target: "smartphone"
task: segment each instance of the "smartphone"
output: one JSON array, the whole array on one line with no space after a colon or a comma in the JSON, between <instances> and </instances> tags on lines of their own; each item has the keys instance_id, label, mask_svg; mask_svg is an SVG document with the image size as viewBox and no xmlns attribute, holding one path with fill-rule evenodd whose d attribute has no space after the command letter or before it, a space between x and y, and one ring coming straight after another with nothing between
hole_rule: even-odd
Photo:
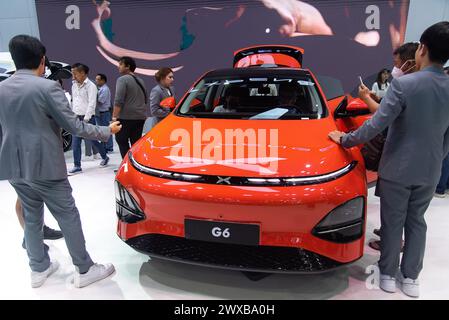
<instances>
[{"instance_id":1,"label":"smartphone","mask_svg":"<svg viewBox=\"0 0 449 320\"><path fill-rule=\"evenodd\" d=\"M364 86L366 85L364 84L361 76L359 76L360 84Z\"/></svg>"}]
</instances>

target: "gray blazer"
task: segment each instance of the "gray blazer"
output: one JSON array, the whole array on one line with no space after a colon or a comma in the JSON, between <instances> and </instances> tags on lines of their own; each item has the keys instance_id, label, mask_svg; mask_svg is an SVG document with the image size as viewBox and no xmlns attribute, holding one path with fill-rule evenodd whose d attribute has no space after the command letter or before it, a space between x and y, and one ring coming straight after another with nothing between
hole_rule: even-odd
<instances>
[{"instance_id":1,"label":"gray blazer","mask_svg":"<svg viewBox=\"0 0 449 320\"><path fill-rule=\"evenodd\" d=\"M67 177L67 170L64 155L61 134L61 127L74 135L94 140L100 140L106 142L111 134L109 127L98 127L80 121L72 111L64 92L59 83L36 76L29 70L19 70L10 78L0 83L0 180L24 179L29 180L61 180Z\"/></svg>"},{"instance_id":2,"label":"gray blazer","mask_svg":"<svg viewBox=\"0 0 449 320\"><path fill-rule=\"evenodd\" d=\"M171 113L171 110L160 106L160 102L164 99L171 96L167 93L167 89L163 88L159 84L151 90L150 97L150 107L151 115L154 119L153 125L157 124ZM173 96L175 96L174 88L170 86L170 90Z\"/></svg>"},{"instance_id":3,"label":"gray blazer","mask_svg":"<svg viewBox=\"0 0 449 320\"><path fill-rule=\"evenodd\" d=\"M428 67L421 71L393 80L390 87L377 112L356 131L346 135L342 139L342 145L347 148L367 142L389 126L389 130L379 167L379 176L383 179L409 186L436 185L441 175L442 161L449 152L449 77L438 67Z\"/></svg>"}]
</instances>

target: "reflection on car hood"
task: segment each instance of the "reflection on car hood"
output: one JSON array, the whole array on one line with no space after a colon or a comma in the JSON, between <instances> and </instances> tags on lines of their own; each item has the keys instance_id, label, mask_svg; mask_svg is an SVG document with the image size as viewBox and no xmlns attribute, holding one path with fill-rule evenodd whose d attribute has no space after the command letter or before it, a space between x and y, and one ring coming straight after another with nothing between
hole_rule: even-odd
<instances>
[{"instance_id":1,"label":"reflection on car hood","mask_svg":"<svg viewBox=\"0 0 449 320\"><path fill-rule=\"evenodd\" d=\"M353 160L350 153L328 139L328 133L336 129L332 119L284 121L274 120L236 120L184 118L171 115L160 123L132 148L133 158L140 164L147 167L156 169L189 174L254 177L303 177L321 175L336 171L350 164Z\"/></svg>"}]
</instances>

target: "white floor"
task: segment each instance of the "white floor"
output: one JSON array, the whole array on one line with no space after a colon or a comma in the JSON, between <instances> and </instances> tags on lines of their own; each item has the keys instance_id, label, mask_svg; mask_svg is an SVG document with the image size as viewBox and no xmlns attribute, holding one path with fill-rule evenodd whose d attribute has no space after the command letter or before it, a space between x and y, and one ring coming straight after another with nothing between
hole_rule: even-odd
<instances>
[{"instance_id":1,"label":"white floor","mask_svg":"<svg viewBox=\"0 0 449 320\"><path fill-rule=\"evenodd\" d=\"M115 233L116 221L113 183L114 179L114 169L120 162L118 153L113 153L110 167L103 169L98 168L98 161L83 163L84 173L70 179L81 215L88 249L95 262L113 262L118 270L112 278L83 289L75 289L70 282L70 276L74 269L63 240L49 241L51 258L61 262L61 269L47 281L41 289L31 289L30 284L28 262L25 250L21 248L23 234L16 218L14 208L16 197L14 190L6 181L0 181L0 215L2 222L0 238L2 257L0 264L0 299L186 299L190 300L203 299L409 299L401 293L389 294L372 287L369 275L364 271L377 261L379 253L366 246L364 257L356 263L344 269L323 275L274 275L253 283L240 272L217 270L163 261L149 261L148 257L134 251L120 240ZM449 294L449 199L434 199L427 213L428 230L427 247L424 270L421 275L421 299L447 299ZM368 227L367 242L375 237L370 231L379 225L379 201L370 189L368 213ZM58 227L50 213L46 213L46 222L49 226ZM70 155L68 157L70 167Z\"/></svg>"}]
</instances>

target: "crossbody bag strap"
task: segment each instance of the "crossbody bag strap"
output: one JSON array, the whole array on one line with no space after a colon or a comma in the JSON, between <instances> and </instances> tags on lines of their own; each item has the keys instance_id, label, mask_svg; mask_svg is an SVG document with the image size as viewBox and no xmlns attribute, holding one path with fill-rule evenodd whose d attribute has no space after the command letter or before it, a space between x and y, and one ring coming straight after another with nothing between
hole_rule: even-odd
<instances>
[{"instance_id":1,"label":"crossbody bag strap","mask_svg":"<svg viewBox=\"0 0 449 320\"><path fill-rule=\"evenodd\" d=\"M145 100L145 104L149 103L148 102L147 94L145 89L140 82L135 76L131 74L131 75L135 81L141 89L144 95Z\"/></svg>"}]
</instances>

